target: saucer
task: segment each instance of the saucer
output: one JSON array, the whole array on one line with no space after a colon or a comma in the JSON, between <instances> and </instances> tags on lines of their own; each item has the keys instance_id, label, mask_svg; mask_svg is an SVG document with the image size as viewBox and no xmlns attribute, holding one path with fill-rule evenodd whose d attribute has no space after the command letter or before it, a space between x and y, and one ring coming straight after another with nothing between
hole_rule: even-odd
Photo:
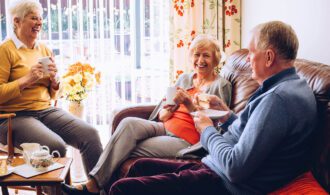
<instances>
[{"instance_id":1,"label":"saucer","mask_svg":"<svg viewBox=\"0 0 330 195\"><path fill-rule=\"evenodd\" d=\"M229 112L227 111L223 111L211 109L204 109L206 110L202 110L189 113L193 116L196 116L198 111L199 112L200 112L204 114L209 117L209 118L215 120L213 119L218 119L224 116Z\"/></svg>"}]
</instances>

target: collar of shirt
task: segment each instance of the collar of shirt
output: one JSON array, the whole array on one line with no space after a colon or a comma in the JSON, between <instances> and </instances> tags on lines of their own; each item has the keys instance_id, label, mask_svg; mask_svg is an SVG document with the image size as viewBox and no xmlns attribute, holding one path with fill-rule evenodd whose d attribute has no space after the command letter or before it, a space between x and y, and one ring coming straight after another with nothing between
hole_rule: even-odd
<instances>
[{"instance_id":1,"label":"collar of shirt","mask_svg":"<svg viewBox=\"0 0 330 195\"><path fill-rule=\"evenodd\" d=\"M15 33L13 33L10 37L13 41L17 49L24 48L28 48L23 42L19 40ZM36 42L33 48L36 48L37 49L39 45L37 41Z\"/></svg>"},{"instance_id":2,"label":"collar of shirt","mask_svg":"<svg viewBox=\"0 0 330 195\"><path fill-rule=\"evenodd\" d=\"M272 76L265 80L255 93L250 97L249 102L251 101L260 95L264 93L270 89L274 86L278 85L277 84L287 80L295 79L299 79L298 75L296 73L296 69L293 67L284 70Z\"/></svg>"},{"instance_id":3,"label":"collar of shirt","mask_svg":"<svg viewBox=\"0 0 330 195\"><path fill-rule=\"evenodd\" d=\"M274 86L278 85L277 84L287 80L295 79L299 79L299 78L296 73L296 69L293 67L286 69L270 77L263 82L261 86L263 92L267 91Z\"/></svg>"}]
</instances>

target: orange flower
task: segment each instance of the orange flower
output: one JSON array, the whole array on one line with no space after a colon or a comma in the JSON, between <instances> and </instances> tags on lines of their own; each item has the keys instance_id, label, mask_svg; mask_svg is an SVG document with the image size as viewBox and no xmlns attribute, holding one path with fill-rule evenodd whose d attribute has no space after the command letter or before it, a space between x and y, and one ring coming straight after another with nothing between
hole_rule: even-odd
<instances>
[{"instance_id":1,"label":"orange flower","mask_svg":"<svg viewBox=\"0 0 330 195\"><path fill-rule=\"evenodd\" d=\"M230 47L231 43L231 39L230 41L229 39L225 45L225 49L226 48Z\"/></svg>"},{"instance_id":2,"label":"orange flower","mask_svg":"<svg viewBox=\"0 0 330 195\"><path fill-rule=\"evenodd\" d=\"M91 64L78 62L73 64L68 67L67 72L63 77L63 82L61 82L63 86L63 94L66 99L70 101L74 101L79 102L86 98L89 91L91 91L94 86L95 86L95 82L100 85L100 73L95 73L95 68L90 65Z\"/></svg>"},{"instance_id":3,"label":"orange flower","mask_svg":"<svg viewBox=\"0 0 330 195\"><path fill-rule=\"evenodd\" d=\"M76 85L75 84L74 80L70 80L69 84L72 86Z\"/></svg>"},{"instance_id":4,"label":"orange flower","mask_svg":"<svg viewBox=\"0 0 330 195\"><path fill-rule=\"evenodd\" d=\"M82 67L82 71L84 72L88 72L92 74L94 73L94 69L96 69L92 67L88 64L84 64Z\"/></svg>"},{"instance_id":5,"label":"orange flower","mask_svg":"<svg viewBox=\"0 0 330 195\"><path fill-rule=\"evenodd\" d=\"M184 10L184 5L185 1L183 0L179 1L175 0L174 3L174 7L176 11L179 16L183 16Z\"/></svg>"},{"instance_id":6,"label":"orange flower","mask_svg":"<svg viewBox=\"0 0 330 195\"><path fill-rule=\"evenodd\" d=\"M194 4L194 0L192 0L191 3L191 7L194 7L195 3Z\"/></svg>"},{"instance_id":7,"label":"orange flower","mask_svg":"<svg viewBox=\"0 0 330 195\"><path fill-rule=\"evenodd\" d=\"M175 80L173 82L175 83L177 79L178 79L180 75L184 73L185 72L181 70L177 70L176 73Z\"/></svg>"},{"instance_id":8,"label":"orange flower","mask_svg":"<svg viewBox=\"0 0 330 195\"><path fill-rule=\"evenodd\" d=\"M100 84L101 72L99 72L95 74L95 78L97 83Z\"/></svg>"},{"instance_id":9,"label":"orange flower","mask_svg":"<svg viewBox=\"0 0 330 195\"><path fill-rule=\"evenodd\" d=\"M177 47L179 48L184 46L184 44L182 40L179 40L179 43L177 43Z\"/></svg>"},{"instance_id":10,"label":"orange flower","mask_svg":"<svg viewBox=\"0 0 330 195\"><path fill-rule=\"evenodd\" d=\"M81 83L82 87L85 87L88 81L86 78L83 78Z\"/></svg>"}]
</instances>

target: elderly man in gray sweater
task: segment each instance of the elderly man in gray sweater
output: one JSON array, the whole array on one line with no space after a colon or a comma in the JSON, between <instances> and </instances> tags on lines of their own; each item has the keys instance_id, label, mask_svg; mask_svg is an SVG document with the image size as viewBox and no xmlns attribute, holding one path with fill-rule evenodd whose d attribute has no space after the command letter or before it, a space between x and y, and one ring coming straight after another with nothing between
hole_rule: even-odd
<instances>
[{"instance_id":1,"label":"elderly man in gray sweater","mask_svg":"<svg viewBox=\"0 0 330 195\"><path fill-rule=\"evenodd\" d=\"M249 47L249 53L247 59L251 64L252 70L252 76L260 85L259 89L253 94L243 112L238 117L218 98L214 97L212 101L215 108L229 111L227 115L219 120L219 126L226 131L223 135L218 132L209 118L201 114L194 118L195 123L201 134L201 144L210 154L202 159L203 164L193 163L183 163L144 159L139 161L132 167L128 178L121 179L113 184L109 193L119 195L126 194L209 194L266 194L288 183L308 169L308 160L310 153L312 132L316 128L317 118L316 101L312 91L304 80L300 79L293 65L296 57L299 43L296 34L290 26L282 22L274 21L259 25L253 29L253 35Z\"/></svg>"}]
</instances>

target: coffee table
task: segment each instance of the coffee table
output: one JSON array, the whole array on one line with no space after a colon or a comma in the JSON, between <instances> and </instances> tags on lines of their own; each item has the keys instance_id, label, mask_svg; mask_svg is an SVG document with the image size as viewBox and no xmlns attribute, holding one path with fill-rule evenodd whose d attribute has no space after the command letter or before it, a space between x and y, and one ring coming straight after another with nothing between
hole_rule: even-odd
<instances>
[{"instance_id":1,"label":"coffee table","mask_svg":"<svg viewBox=\"0 0 330 195\"><path fill-rule=\"evenodd\" d=\"M70 178L70 166L72 162L72 158L54 158L54 161L64 165L64 167L45 173L29 178L25 178L21 176L14 174L1 178L0 179L0 185L2 190L2 194L5 195L9 195L8 191L7 186L36 186L37 190L37 195L41 195L42 194L41 190L41 186L51 186L55 188L56 194L56 195L60 195L61 193L61 187L60 187L62 182L69 184L71 183ZM21 158L14 158L13 161L12 166L16 166L19 165L24 164L24 160Z\"/></svg>"}]
</instances>

